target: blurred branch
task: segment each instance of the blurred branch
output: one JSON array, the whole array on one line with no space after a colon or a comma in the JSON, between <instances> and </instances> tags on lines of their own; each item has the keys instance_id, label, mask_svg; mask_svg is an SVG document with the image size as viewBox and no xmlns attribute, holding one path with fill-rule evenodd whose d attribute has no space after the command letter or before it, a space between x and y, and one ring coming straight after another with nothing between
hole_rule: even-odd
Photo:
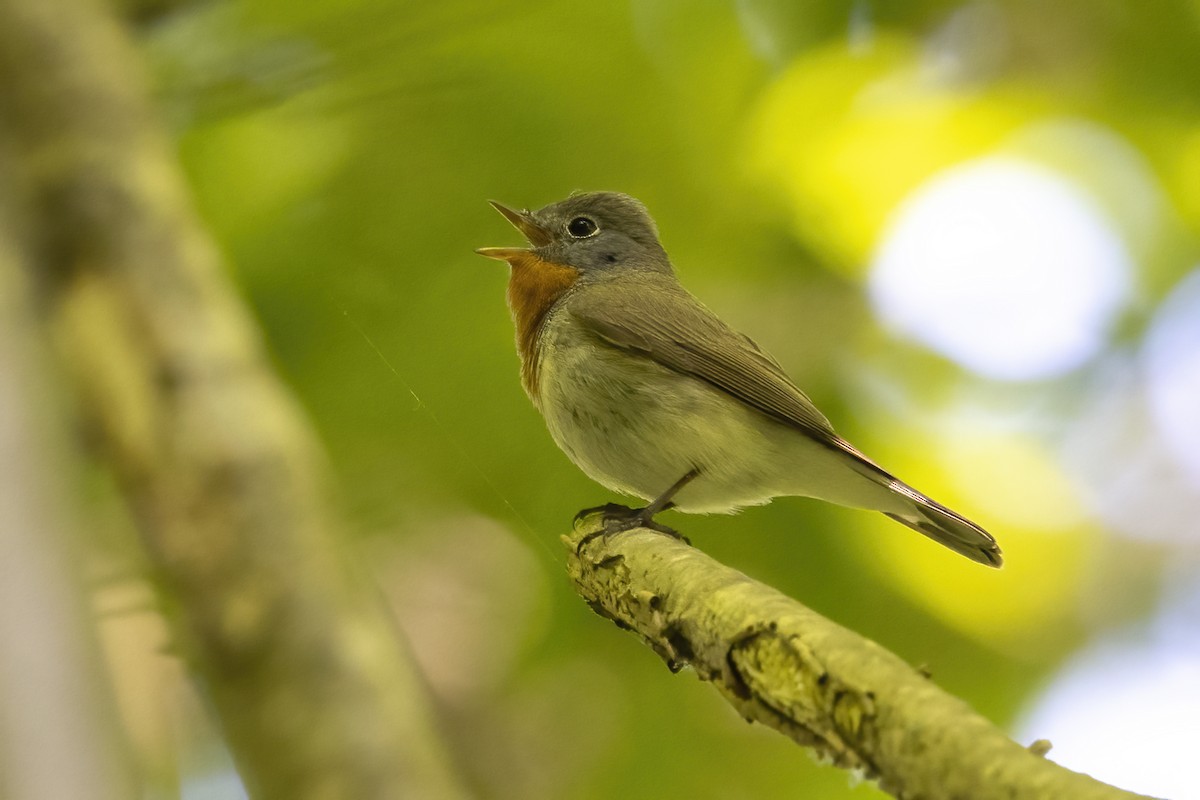
<instances>
[{"instance_id":1,"label":"blurred branch","mask_svg":"<svg viewBox=\"0 0 1200 800\"><path fill-rule=\"evenodd\" d=\"M266 362L258 331L227 279L221 256L195 216L169 143L147 102L131 46L117 23L92 0L7 0L0 4L0 123L14 142L23 173L1 184L24 198L27 248L55 341L74 376L93 429L138 518L141 534L173 614L180 646L205 687L252 796L275 798L460 797L464 794L439 744L435 721L421 681L368 579L356 573L338 554L323 494L322 455L300 411Z\"/></svg>"},{"instance_id":2,"label":"blurred branch","mask_svg":"<svg viewBox=\"0 0 1200 800\"><path fill-rule=\"evenodd\" d=\"M59 436L45 402L50 388L41 368L43 353L30 312L25 270L9 228L7 197L0 195L0 710L0 798L114 800L132 796L129 764L122 762L123 741L102 676L94 633L85 626L89 608L79 589L78 566L70 556L66 490L72 471L62 469ZM0 144L0 174L9 172L6 148Z\"/></svg>"},{"instance_id":3,"label":"blurred branch","mask_svg":"<svg viewBox=\"0 0 1200 800\"><path fill-rule=\"evenodd\" d=\"M587 518L564 540L569 550L568 570L580 594L597 613L636 633L676 671L688 664L746 719L770 726L837 765L878 780L881 788L898 798L932 800L970 797L974 800L1069 797L1073 800L1112 800L1141 797L1066 769L1011 741L997 728L882 647L826 619L775 590L717 562L681 541L642 528L613 536L587 537L599 529L596 518Z\"/></svg>"}]
</instances>

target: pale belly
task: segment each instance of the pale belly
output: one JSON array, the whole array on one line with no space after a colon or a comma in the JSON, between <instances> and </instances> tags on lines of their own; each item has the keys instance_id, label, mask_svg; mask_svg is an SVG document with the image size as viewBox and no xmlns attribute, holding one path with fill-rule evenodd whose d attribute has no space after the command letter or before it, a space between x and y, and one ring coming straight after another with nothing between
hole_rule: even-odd
<instances>
[{"instance_id":1,"label":"pale belly","mask_svg":"<svg viewBox=\"0 0 1200 800\"><path fill-rule=\"evenodd\" d=\"M674 372L648 359L588 343L550 343L540 363L540 407L554 441L587 475L610 489L647 500L655 499L693 468L701 473L673 498L680 511L696 513L729 512L744 506L762 504L779 495L807 495L857 507L878 508L881 488L849 469L843 457L797 431L772 420L703 381Z\"/></svg>"}]
</instances>

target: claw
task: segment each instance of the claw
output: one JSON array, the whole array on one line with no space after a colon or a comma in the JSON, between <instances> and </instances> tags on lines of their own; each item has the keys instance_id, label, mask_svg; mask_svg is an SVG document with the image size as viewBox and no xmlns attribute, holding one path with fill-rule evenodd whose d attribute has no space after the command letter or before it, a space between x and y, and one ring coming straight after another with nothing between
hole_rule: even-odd
<instances>
[{"instance_id":1,"label":"claw","mask_svg":"<svg viewBox=\"0 0 1200 800\"><path fill-rule=\"evenodd\" d=\"M579 554L588 543L601 536L607 537L637 528L644 528L655 531L679 540L689 545L691 541L674 529L654 520L649 508L634 509L614 502L582 510L574 517L576 526L595 514L601 514L603 518L600 529L583 536L577 546L575 554Z\"/></svg>"},{"instance_id":2,"label":"claw","mask_svg":"<svg viewBox=\"0 0 1200 800\"><path fill-rule=\"evenodd\" d=\"M599 536L608 536L641 527L653 530L684 542L690 546L691 541L671 528L654 521L653 517L662 511L672 508L674 504L671 499L676 493L699 475L701 471L699 467L693 467L661 495L641 509L634 509L615 503L611 503L583 510L577 513L574 520L575 527L591 516L598 513L602 515L602 525L600 530L588 534L582 537L576 549L577 556L585 545Z\"/></svg>"}]
</instances>

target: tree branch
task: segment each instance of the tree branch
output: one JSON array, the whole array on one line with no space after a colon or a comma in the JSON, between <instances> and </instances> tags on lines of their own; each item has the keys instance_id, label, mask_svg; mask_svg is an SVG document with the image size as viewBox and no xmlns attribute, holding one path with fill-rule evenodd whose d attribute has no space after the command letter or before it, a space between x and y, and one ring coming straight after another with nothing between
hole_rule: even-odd
<instances>
[{"instance_id":1,"label":"tree branch","mask_svg":"<svg viewBox=\"0 0 1200 800\"><path fill-rule=\"evenodd\" d=\"M688 664L745 718L774 728L836 765L864 773L892 795L907 800L1011 800L1015 798L1071 798L1075 800L1115 800L1141 797L1066 769L1014 743L998 729L884 648L826 619L775 590L717 562L683 542L642 528L613 536L595 535L601 523L594 515L581 521L564 541L569 550L568 571L579 593L597 613L638 634L675 671Z\"/></svg>"},{"instance_id":2,"label":"tree branch","mask_svg":"<svg viewBox=\"0 0 1200 800\"><path fill-rule=\"evenodd\" d=\"M6 0L0 4L0 124L11 139L24 174L3 183L5 191L24 191L28 250L56 344L75 377L94 431L138 518L141 535L172 611L180 646L209 696L252 796L278 798L464 797L439 741L434 717L420 680L369 580L340 558L326 504L321 451L293 399L268 367L256 326L228 281L221 257L193 211L169 142L149 106L132 49L119 25L93 0Z\"/></svg>"},{"instance_id":3,"label":"tree branch","mask_svg":"<svg viewBox=\"0 0 1200 800\"><path fill-rule=\"evenodd\" d=\"M123 763L124 742L103 677L94 630L87 628L87 605L80 590L79 563L71 557L72 517L67 489L75 475L64 461L62 421L55 418L51 382L44 372L44 347L30 312L26 271L10 234L8 199L0 194L0 644L0 789L0 797L114 800L135 795L128 763ZM10 155L0 139L0 174L6 174Z\"/></svg>"}]
</instances>

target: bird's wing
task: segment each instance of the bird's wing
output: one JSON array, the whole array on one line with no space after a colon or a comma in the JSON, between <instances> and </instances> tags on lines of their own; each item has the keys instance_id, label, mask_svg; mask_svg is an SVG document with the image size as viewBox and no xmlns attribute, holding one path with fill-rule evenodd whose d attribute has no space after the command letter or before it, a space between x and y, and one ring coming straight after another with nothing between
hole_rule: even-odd
<instances>
[{"instance_id":1,"label":"bird's wing","mask_svg":"<svg viewBox=\"0 0 1200 800\"><path fill-rule=\"evenodd\" d=\"M897 479L835 433L829 422L783 371L779 364L747 337L732 330L703 305L676 285L654 292L654 302L630 302L628 294L590 290L590 302L573 304L569 311L586 329L608 345L646 357L672 370L702 380L776 420L847 456L846 464L864 476L909 499L914 511L907 514L888 513L892 518L981 563L999 567L1002 559L994 538L977 525Z\"/></svg>"},{"instance_id":2,"label":"bird's wing","mask_svg":"<svg viewBox=\"0 0 1200 800\"><path fill-rule=\"evenodd\" d=\"M611 346L644 356L670 369L703 381L784 424L801 430L819 441L841 449L841 441L828 421L801 390L789 379L777 362L747 337L734 331L694 298L681 289L654 292L653 304L623 302L621 297L602 297L604 287L595 286L589 290L591 303L573 305L569 312L589 331Z\"/></svg>"}]
</instances>

